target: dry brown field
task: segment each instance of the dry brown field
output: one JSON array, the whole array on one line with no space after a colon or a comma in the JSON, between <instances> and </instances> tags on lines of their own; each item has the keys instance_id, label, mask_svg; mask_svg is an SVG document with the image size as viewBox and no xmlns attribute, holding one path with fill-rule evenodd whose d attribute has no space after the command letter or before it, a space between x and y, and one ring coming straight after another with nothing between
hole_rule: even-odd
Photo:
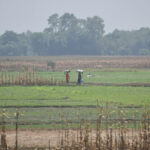
<instances>
[{"instance_id":1,"label":"dry brown field","mask_svg":"<svg viewBox=\"0 0 150 150\"><path fill-rule=\"evenodd\" d=\"M95 69L104 68L134 68L139 69L143 68L148 69L150 68L150 57L148 56L139 56L141 57L135 56L124 57L122 56L56 56L36 56L34 57L22 56L14 57L0 57L0 70L3 71L7 71L22 70L26 68L36 68L36 70L42 71L46 71L50 69L48 65L48 61L52 61L56 64L55 68L57 71L61 71L67 68L73 69L82 68L97 68Z\"/></svg>"}]
</instances>

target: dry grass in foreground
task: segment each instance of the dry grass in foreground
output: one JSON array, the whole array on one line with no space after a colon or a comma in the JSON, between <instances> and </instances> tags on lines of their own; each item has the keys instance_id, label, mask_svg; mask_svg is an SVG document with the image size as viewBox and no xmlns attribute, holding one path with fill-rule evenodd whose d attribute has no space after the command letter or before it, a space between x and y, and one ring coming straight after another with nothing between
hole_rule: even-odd
<instances>
[{"instance_id":1,"label":"dry grass in foreground","mask_svg":"<svg viewBox=\"0 0 150 150\"><path fill-rule=\"evenodd\" d=\"M139 121L135 120L134 123L134 127L130 128L126 126L127 122L126 123L125 119L122 114L122 119L115 123L107 121L108 114L104 116L100 112L97 120L95 129L92 128L90 122L84 121L78 125L75 130L69 129L69 123L65 122L64 123L67 128L66 129L50 130L19 131L19 117L20 113L16 110L15 117L15 131L6 131L6 121L7 113L3 110L1 123L2 127L1 134L1 140L0 149L3 150L29 150L27 149L33 150L38 149L45 150L43 149L56 150L150 150L150 111L145 110L142 120ZM106 118L105 121L105 127L102 121L104 117Z\"/></svg>"}]
</instances>

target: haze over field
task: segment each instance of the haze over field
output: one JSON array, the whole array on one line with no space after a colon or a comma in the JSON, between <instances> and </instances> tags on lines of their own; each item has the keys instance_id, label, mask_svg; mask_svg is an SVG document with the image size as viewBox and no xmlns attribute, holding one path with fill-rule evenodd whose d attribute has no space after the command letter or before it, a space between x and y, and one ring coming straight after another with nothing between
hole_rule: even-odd
<instances>
[{"instance_id":1,"label":"haze over field","mask_svg":"<svg viewBox=\"0 0 150 150\"><path fill-rule=\"evenodd\" d=\"M31 149L68 150L94 150L98 149L105 150L150 150L150 18L150 0L0 0L0 150L27 150Z\"/></svg>"},{"instance_id":2,"label":"haze over field","mask_svg":"<svg viewBox=\"0 0 150 150\"><path fill-rule=\"evenodd\" d=\"M49 16L55 13L62 15L66 12L73 13L76 17L81 18L91 17L96 15L104 19L105 29L106 33L112 32L116 28L120 30L127 30L138 29L142 27L150 27L150 21L149 17L150 11L149 7L150 5L150 0L93 0L95 1L89 0L51 0L12 0L0 0L0 34L3 34L7 30L12 30L18 33L27 32L25 31L30 30L34 32L41 31L48 26L47 20Z\"/></svg>"},{"instance_id":3,"label":"haze over field","mask_svg":"<svg viewBox=\"0 0 150 150\"><path fill-rule=\"evenodd\" d=\"M38 56L79 55L121 55L125 56L134 55L150 55L150 22L149 18L150 10L149 8L150 4L150 0L93 0L95 1L87 0L77 1L69 0L43 0L15 0L11 1L5 0L0 0L0 17L1 21L0 26L0 56Z\"/></svg>"}]
</instances>

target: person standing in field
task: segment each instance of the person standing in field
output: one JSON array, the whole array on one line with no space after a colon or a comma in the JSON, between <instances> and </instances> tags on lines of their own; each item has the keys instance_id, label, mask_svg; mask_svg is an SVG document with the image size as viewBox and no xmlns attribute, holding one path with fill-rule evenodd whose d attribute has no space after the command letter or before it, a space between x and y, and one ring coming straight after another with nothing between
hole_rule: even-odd
<instances>
[{"instance_id":1,"label":"person standing in field","mask_svg":"<svg viewBox=\"0 0 150 150\"><path fill-rule=\"evenodd\" d=\"M78 77L77 84L82 84L80 83L84 80L82 80L82 76L83 70L77 70L78 74Z\"/></svg>"},{"instance_id":2,"label":"person standing in field","mask_svg":"<svg viewBox=\"0 0 150 150\"><path fill-rule=\"evenodd\" d=\"M70 70L65 70L66 76L66 83L69 83L70 78L69 74Z\"/></svg>"},{"instance_id":3,"label":"person standing in field","mask_svg":"<svg viewBox=\"0 0 150 150\"><path fill-rule=\"evenodd\" d=\"M70 75L69 77L69 72L67 72L66 75L66 83L69 83Z\"/></svg>"},{"instance_id":4,"label":"person standing in field","mask_svg":"<svg viewBox=\"0 0 150 150\"><path fill-rule=\"evenodd\" d=\"M79 85L81 82L81 77L82 79L81 74L81 72L78 72L78 81L77 81Z\"/></svg>"}]
</instances>

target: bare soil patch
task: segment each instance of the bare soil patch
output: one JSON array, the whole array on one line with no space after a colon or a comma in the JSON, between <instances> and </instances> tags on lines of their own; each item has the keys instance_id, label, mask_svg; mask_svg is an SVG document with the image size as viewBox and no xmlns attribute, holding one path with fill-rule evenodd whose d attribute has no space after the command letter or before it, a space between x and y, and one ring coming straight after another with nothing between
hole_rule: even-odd
<instances>
[{"instance_id":1,"label":"bare soil patch","mask_svg":"<svg viewBox=\"0 0 150 150\"><path fill-rule=\"evenodd\" d=\"M23 130L19 131L18 137L18 141L19 147L49 147L49 142L51 146L54 147L61 144L60 143L63 135L64 137L65 133L66 130L48 130L44 129L46 130ZM6 135L7 143L9 147L14 147L15 145L15 135L16 137L15 131L7 131ZM75 140L76 142L77 138L77 131L75 130L67 130L68 134L69 132L70 141ZM139 132L134 130L135 131L130 131L132 130L126 132L126 134L127 138L131 139L138 135ZM90 138L92 136L93 141L96 136L96 132L97 131L93 130L89 133ZM102 131L101 136L105 138L107 133L106 131ZM113 135L114 137L116 133L117 134L118 131L116 130L114 131L113 129ZM0 133L1 135L1 131ZM78 133L79 135L79 132Z\"/></svg>"}]
</instances>

